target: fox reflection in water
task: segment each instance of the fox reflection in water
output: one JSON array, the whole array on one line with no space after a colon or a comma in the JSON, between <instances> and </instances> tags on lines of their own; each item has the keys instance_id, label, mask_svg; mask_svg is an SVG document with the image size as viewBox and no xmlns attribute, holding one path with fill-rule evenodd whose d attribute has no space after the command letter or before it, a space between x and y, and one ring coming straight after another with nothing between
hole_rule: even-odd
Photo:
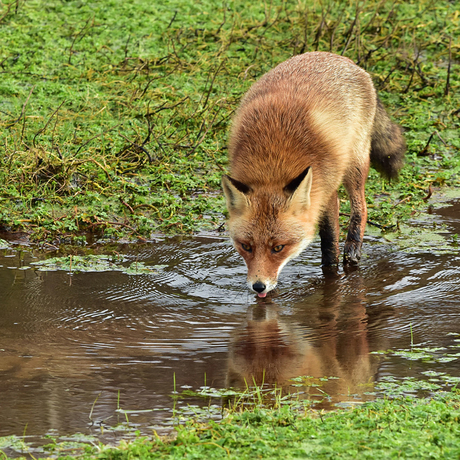
<instances>
[{"instance_id":1,"label":"fox reflection in water","mask_svg":"<svg viewBox=\"0 0 460 460\"><path fill-rule=\"evenodd\" d=\"M256 306L250 307L245 325L235 334L230 347L228 365L227 386L244 389L247 385L275 384L285 393L300 392L306 397L317 399L315 395L322 395L323 402L318 407L326 407L335 402L370 399L365 393L371 391L378 371L379 357L369 352L388 348L385 338L379 333L389 313L366 305L366 293L361 275L357 271L341 279L326 277L313 294L296 303L289 309L293 314L289 316L280 314L280 308L276 301L259 300ZM303 387L294 386L292 379L301 376L308 376ZM310 383L322 384L321 389L313 388ZM318 381L323 377L336 377L325 381ZM325 394L331 397L324 399Z\"/></svg>"}]
</instances>

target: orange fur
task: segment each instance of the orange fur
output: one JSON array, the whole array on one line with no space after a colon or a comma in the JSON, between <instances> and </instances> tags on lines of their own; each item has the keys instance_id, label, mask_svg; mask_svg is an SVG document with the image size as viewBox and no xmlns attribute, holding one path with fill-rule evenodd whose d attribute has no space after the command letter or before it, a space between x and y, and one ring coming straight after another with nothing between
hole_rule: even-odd
<instances>
[{"instance_id":1,"label":"orange fur","mask_svg":"<svg viewBox=\"0 0 460 460\"><path fill-rule=\"evenodd\" d=\"M349 231L345 247L345 261L355 263L359 260L367 213L364 195L364 186L370 163L371 142L379 148L377 155L385 170L385 154L399 160L392 163L401 168L404 151L404 142L399 128L390 121L380 106L377 111L377 96L369 75L347 58L328 53L314 52L296 56L279 65L254 84L243 99L232 125L229 147L231 177L224 176L222 182L229 213L229 232L236 248L244 258L248 268L248 286L263 296L276 286L278 275L284 264L297 255L313 240L318 226L321 236L324 265L338 265L338 217L337 190L342 182L349 195L352 212ZM394 147L392 153L385 150L390 144ZM387 175L395 177L397 170Z\"/></svg>"}]
</instances>

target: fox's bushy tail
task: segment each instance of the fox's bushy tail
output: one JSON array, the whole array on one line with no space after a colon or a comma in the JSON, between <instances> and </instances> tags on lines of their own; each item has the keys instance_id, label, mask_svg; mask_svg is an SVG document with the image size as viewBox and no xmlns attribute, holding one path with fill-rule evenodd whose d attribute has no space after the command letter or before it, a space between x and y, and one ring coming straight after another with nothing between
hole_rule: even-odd
<instances>
[{"instance_id":1,"label":"fox's bushy tail","mask_svg":"<svg viewBox=\"0 0 460 460\"><path fill-rule=\"evenodd\" d=\"M377 98L377 107L374 122L371 141L371 150L370 157L372 166L383 176L389 179L397 178L400 170L404 163L404 156L406 149L406 144L401 127L391 121L381 101Z\"/></svg>"}]
</instances>

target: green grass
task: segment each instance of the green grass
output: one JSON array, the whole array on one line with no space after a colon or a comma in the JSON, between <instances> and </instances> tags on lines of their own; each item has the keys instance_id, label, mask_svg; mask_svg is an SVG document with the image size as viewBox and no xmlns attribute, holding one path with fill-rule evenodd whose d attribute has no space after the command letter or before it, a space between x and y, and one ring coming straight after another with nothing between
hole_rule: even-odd
<instances>
[{"instance_id":1,"label":"green grass","mask_svg":"<svg viewBox=\"0 0 460 460\"><path fill-rule=\"evenodd\" d=\"M460 46L459 8L456 2L427 0L396 2L375 1L359 2L280 1L260 2L190 2L186 0L116 2L17 0L3 5L0 15L0 70L2 74L0 112L0 227L29 231L33 240L83 242L88 233L98 238L147 237L156 232L183 233L217 229L224 221L224 201L220 192L220 176L226 169L226 144L229 121L242 95L259 76L293 54L317 49L345 54L369 71L391 115L405 127L408 144L407 164L398 183L387 185L373 172L368 183L369 218L384 227L393 225L423 208L430 187L459 186L459 63L455 60ZM346 199L342 211L347 212Z\"/></svg>"},{"instance_id":2,"label":"green grass","mask_svg":"<svg viewBox=\"0 0 460 460\"><path fill-rule=\"evenodd\" d=\"M276 458L284 459L293 458L344 458L353 459L360 458L377 459L400 458L458 458L460 451L459 437L460 433L460 397L456 394L450 394L437 399L412 401L398 400L381 400L353 410L299 417L287 409L273 410L258 409L232 415L220 423L213 422L199 425L191 423L187 426L178 428L177 438L171 442L141 438L131 443L122 443L119 449L105 449L95 458L106 459L151 458L224 458L237 459Z\"/></svg>"},{"instance_id":3,"label":"green grass","mask_svg":"<svg viewBox=\"0 0 460 460\"><path fill-rule=\"evenodd\" d=\"M396 458L411 459L457 459L460 454L460 401L459 378L440 371L433 371L431 362L443 363L458 357L458 341L446 348L412 346L407 350L389 350L381 353L395 356L410 362L414 360L427 364L417 377L403 377L383 376L374 385L366 385L369 391L364 395L375 400L365 402L350 395L333 410L319 410L315 404L332 400L320 387L334 377L315 379L306 376L292 379L291 393L272 385L248 386L244 389L217 389L205 385L197 390L187 389L177 393L174 379L172 396L174 408L166 425L173 431L167 436L159 436L153 429L150 436L140 433L136 424L131 425L129 418L132 414L156 410L152 409L133 410L121 409L119 400L117 413L126 416L126 422L112 427L101 425L99 435L118 440L115 445L107 445L98 441L96 429L90 434L46 435L39 441L31 435L0 437L0 458L8 459L7 453L24 458L74 458L78 460L153 459L215 459L288 459L303 458L314 459L357 458L380 459ZM320 401L304 389L315 387L325 400ZM192 398L195 403L198 396L205 404L185 404Z\"/></svg>"},{"instance_id":4,"label":"green grass","mask_svg":"<svg viewBox=\"0 0 460 460\"><path fill-rule=\"evenodd\" d=\"M184 425L176 426L174 437L160 437L155 434L149 437L139 435L134 439L121 441L117 447L104 446L87 437L82 436L49 443L40 454L60 458L112 460L133 459L224 459L294 459L298 458L319 459L389 459L393 458L414 459L457 459L460 454L460 394L455 390L448 392L438 392L436 397L420 399L399 397L394 399L381 399L352 409L333 412L294 411L289 405L270 409L259 406L249 410L231 412L219 422L190 420ZM27 452L27 446L18 438L1 438L2 448L11 447L19 451Z\"/></svg>"}]
</instances>

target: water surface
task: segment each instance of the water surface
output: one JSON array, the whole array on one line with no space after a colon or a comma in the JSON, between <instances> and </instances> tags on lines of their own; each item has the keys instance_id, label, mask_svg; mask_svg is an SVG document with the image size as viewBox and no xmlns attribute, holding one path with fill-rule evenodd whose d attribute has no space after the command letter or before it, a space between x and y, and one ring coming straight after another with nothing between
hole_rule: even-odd
<instances>
[{"instance_id":1,"label":"water surface","mask_svg":"<svg viewBox=\"0 0 460 460\"><path fill-rule=\"evenodd\" d=\"M410 348L411 341L424 346L451 347L460 333L460 257L458 253L440 254L428 250L411 253L400 251L382 239L367 237L364 246L364 257L358 270L340 273L338 277L325 277L321 271L319 243L315 243L283 270L278 290L264 299L257 298L245 288L245 266L227 240L218 236L190 238L170 238L147 244L116 247L131 261L141 261L148 265L167 265L159 274L129 275L118 272L90 273L40 272L27 267L33 261L57 254L38 252L30 248L2 250L0 257L0 436L17 435L69 434L80 432L101 435L101 426L110 427L126 421L126 415L116 411L119 407L131 411L128 422L143 432L164 431L169 425L174 401L170 394L185 388L244 386L245 381L274 381L286 389L292 388L290 379L299 375L340 377L326 383L323 390L331 396L323 404L368 398L366 394L373 383L387 376L420 376L422 371L431 369L460 376L460 362L410 362L400 357L373 355L371 351ZM459 204L436 212L438 220L446 222L452 234L460 230ZM199 402L192 398L180 404Z\"/></svg>"}]
</instances>

